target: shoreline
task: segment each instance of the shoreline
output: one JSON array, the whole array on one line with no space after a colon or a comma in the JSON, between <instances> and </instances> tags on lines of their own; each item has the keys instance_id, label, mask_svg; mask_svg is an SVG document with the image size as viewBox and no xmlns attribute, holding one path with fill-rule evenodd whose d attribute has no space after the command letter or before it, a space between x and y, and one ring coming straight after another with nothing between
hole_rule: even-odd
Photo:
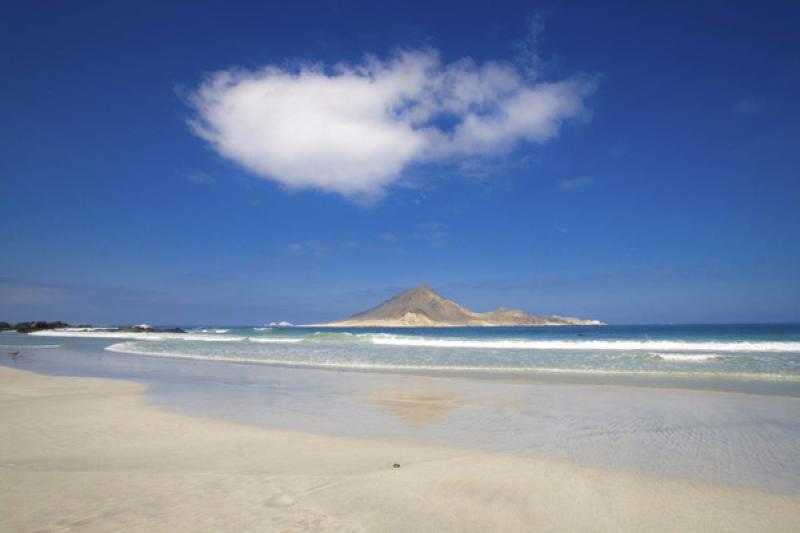
<instances>
[{"instance_id":1,"label":"shoreline","mask_svg":"<svg viewBox=\"0 0 800 533\"><path fill-rule=\"evenodd\" d=\"M398 336L381 332L352 333L341 327L325 331L297 327L295 335L264 333L260 331L203 330L199 332L188 331L184 334L92 331L44 331L28 334L33 337L57 338L64 345L95 339L117 340L103 348L108 351L152 357L289 368L511 380L515 381L616 384L675 388L735 391L739 389L776 395L800 396L800 376L792 362L800 356L800 338L738 341L733 337L691 339L618 337L578 338L555 337L507 338ZM475 331L483 328L466 328Z\"/></svg>"},{"instance_id":2,"label":"shoreline","mask_svg":"<svg viewBox=\"0 0 800 533\"><path fill-rule=\"evenodd\" d=\"M800 520L800 497L705 483L668 480L541 459L379 439L332 436L263 428L175 413L146 403L143 385L129 381L94 378L53 377L0 366L0 416L5 436L0 442L0 529L9 531L77 527L87 531L121 529L126 531L227 530L418 531L537 530L550 531L677 531L791 531ZM417 409L412 401L401 408Z\"/></svg>"},{"instance_id":3,"label":"shoreline","mask_svg":"<svg viewBox=\"0 0 800 533\"><path fill-rule=\"evenodd\" d=\"M98 338L88 338L108 345L99 347L102 352L163 361L231 365L266 369L303 370L394 376L414 376L426 378L458 379L516 384L583 385L605 387L627 387L662 390L723 392L728 393L791 397L800 397L800 376L761 374L682 372L628 371L577 369L551 369L523 368L519 369L482 367L468 368L448 367L327 364L256 359L198 356L174 353L124 349L117 347L126 343L114 342L122 339ZM61 344L36 345L13 344L8 347L38 350L44 349L73 350ZM45 374L51 374L43 369Z\"/></svg>"}]
</instances>

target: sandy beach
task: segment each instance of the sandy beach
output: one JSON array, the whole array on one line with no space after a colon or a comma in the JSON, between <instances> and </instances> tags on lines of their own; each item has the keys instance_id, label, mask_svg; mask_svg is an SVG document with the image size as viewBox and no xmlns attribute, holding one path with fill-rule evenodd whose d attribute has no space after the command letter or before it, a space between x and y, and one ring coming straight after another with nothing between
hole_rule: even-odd
<instances>
[{"instance_id":1,"label":"sandy beach","mask_svg":"<svg viewBox=\"0 0 800 533\"><path fill-rule=\"evenodd\" d=\"M572 531L795 531L800 519L800 498L732 487L660 479L557 462L453 448L400 444L387 440L358 439L261 428L175 414L147 404L141 384L120 380L47 376L9 368L0 368L0 527L4 531ZM423 400L403 406L424 418L432 407Z\"/></svg>"}]
</instances>

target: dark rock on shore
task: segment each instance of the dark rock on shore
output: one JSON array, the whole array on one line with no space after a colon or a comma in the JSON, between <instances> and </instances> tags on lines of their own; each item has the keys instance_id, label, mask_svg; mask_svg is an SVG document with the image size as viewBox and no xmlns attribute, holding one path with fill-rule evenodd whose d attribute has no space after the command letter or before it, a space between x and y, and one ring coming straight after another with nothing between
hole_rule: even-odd
<instances>
[{"instance_id":1,"label":"dark rock on shore","mask_svg":"<svg viewBox=\"0 0 800 533\"><path fill-rule=\"evenodd\" d=\"M20 333L28 333L45 330L49 330L74 327L79 328L92 328L93 326L87 324L83 324L76 326L72 326L66 322L58 321L51 322L41 321L29 321L12 324L5 322L0 322L0 331L16 331ZM126 326L103 328L104 331L119 332L141 332L164 333L187 333L181 328L176 327L172 328L157 328L146 325L139 325L137 326Z\"/></svg>"},{"instance_id":2,"label":"dark rock on shore","mask_svg":"<svg viewBox=\"0 0 800 533\"><path fill-rule=\"evenodd\" d=\"M57 321L53 322L39 321L31 321L25 322L18 323L13 326L13 329L20 333L28 333L36 331L64 328L71 327L68 323Z\"/></svg>"}]
</instances>

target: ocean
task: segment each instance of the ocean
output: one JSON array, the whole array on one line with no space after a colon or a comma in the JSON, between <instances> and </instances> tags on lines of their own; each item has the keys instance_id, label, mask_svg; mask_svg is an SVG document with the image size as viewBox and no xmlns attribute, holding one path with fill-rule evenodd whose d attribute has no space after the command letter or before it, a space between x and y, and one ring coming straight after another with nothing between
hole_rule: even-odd
<instances>
[{"instance_id":1,"label":"ocean","mask_svg":"<svg viewBox=\"0 0 800 533\"><path fill-rule=\"evenodd\" d=\"M676 376L800 381L800 325L684 325L410 328L228 327L192 327L184 334L117 333L93 330L43 331L30 336L48 342L58 339L98 338L110 341L106 350L126 354L271 365L362 370L516 374L627 375Z\"/></svg>"},{"instance_id":2,"label":"ocean","mask_svg":"<svg viewBox=\"0 0 800 533\"><path fill-rule=\"evenodd\" d=\"M0 333L0 365L47 374L127 379L143 383L147 401L166 409L198 416L272 428L323 434L383 439L544 458L653 476L724 484L794 495L800 492L800 325L661 325L657 326L571 326L519 328L355 329L191 326L186 333L113 333L96 330L45 331L32 335Z\"/></svg>"}]
</instances>

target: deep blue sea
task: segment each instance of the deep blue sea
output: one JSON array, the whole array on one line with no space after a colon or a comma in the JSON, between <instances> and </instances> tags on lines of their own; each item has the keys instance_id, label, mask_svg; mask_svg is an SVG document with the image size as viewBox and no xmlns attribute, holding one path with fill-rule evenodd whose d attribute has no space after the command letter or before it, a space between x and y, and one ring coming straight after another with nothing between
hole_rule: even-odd
<instances>
[{"instance_id":1,"label":"deep blue sea","mask_svg":"<svg viewBox=\"0 0 800 533\"><path fill-rule=\"evenodd\" d=\"M525 374L579 374L694 376L800 381L800 325L666 325L445 328L336 328L302 327L192 327L184 334L152 333L124 333L76 329L41 332L27 338L32 342L59 344L59 339L100 338L110 342L105 349L113 352L163 357L236 362L254 364L385 371L466 372Z\"/></svg>"}]
</instances>

